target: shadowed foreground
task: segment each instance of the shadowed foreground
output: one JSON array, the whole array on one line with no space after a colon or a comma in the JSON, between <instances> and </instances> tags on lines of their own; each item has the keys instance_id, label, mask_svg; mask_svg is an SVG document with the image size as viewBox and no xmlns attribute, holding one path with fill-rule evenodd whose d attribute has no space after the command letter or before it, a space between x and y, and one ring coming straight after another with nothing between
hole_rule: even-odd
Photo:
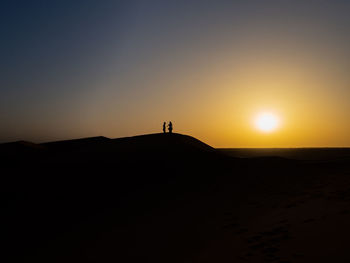
<instances>
[{"instance_id":1,"label":"shadowed foreground","mask_svg":"<svg viewBox=\"0 0 350 263\"><path fill-rule=\"evenodd\" d=\"M128 138L112 139L100 137L40 144L21 142L0 145L0 153L3 170L1 177L2 222L1 227L2 237L6 242L2 256L6 261L67 262L132 262L136 261L153 262L350 262L348 247L350 240L350 168L349 157L306 161L278 157L236 158L228 151L214 149L192 137L178 134L153 134Z\"/></svg>"}]
</instances>

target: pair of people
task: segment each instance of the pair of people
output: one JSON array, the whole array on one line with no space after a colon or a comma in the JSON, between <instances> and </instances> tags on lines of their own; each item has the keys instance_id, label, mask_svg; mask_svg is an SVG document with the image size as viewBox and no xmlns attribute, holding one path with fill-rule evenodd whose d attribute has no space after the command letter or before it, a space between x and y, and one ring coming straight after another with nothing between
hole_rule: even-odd
<instances>
[{"instance_id":1,"label":"pair of people","mask_svg":"<svg viewBox=\"0 0 350 263\"><path fill-rule=\"evenodd\" d=\"M172 133L173 130L173 126L171 121L170 120L167 126L165 121L164 123L163 121L163 133L166 133L166 127L168 127L168 132L171 133Z\"/></svg>"}]
</instances>

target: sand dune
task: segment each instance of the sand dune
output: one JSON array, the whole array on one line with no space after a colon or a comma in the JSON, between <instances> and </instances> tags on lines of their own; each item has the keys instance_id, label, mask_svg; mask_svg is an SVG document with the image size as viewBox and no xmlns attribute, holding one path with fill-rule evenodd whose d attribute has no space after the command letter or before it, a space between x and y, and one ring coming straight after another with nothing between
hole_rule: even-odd
<instances>
[{"instance_id":1,"label":"sand dune","mask_svg":"<svg viewBox=\"0 0 350 263\"><path fill-rule=\"evenodd\" d=\"M154 134L116 139L97 137L59 142L36 144L20 142L0 145L0 154L3 160L2 187L3 212L2 237L6 242L3 256L7 261L66 262L285 262L349 262L348 247L350 232L350 165L346 158L338 158L336 163L323 160L306 161L266 155L249 158L239 158L215 149L192 137L178 134Z\"/></svg>"}]
</instances>

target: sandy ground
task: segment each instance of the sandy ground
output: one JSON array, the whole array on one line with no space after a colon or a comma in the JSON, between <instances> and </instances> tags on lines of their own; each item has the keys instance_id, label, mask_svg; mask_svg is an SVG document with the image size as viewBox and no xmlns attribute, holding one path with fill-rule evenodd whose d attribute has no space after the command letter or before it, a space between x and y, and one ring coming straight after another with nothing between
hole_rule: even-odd
<instances>
[{"instance_id":1,"label":"sandy ground","mask_svg":"<svg viewBox=\"0 0 350 263\"><path fill-rule=\"evenodd\" d=\"M137 212L126 221L121 220L119 214L112 210L103 217L88 223L76 236L68 235L62 239L57 247L62 248L62 241L66 246L63 254L52 247L45 252L48 260L55 253L57 262L85 261L90 262L114 262L118 260L125 262L143 261L148 262L292 262L350 262L349 246L350 242L350 173L337 171L324 173L317 175L288 177L281 180L264 177L255 177L253 181L245 180L236 184L228 177L196 192L186 193L172 200L165 200L143 214Z\"/></svg>"},{"instance_id":2,"label":"sandy ground","mask_svg":"<svg viewBox=\"0 0 350 263\"><path fill-rule=\"evenodd\" d=\"M11 177L10 184L15 189L9 194L3 190L3 198L6 223L2 225L7 243L5 254L10 257L5 262L31 261L36 262L240 262L350 262L350 167L348 159L300 161L266 157L260 158L237 159L219 154L213 149L191 138L183 136L165 137L161 135L154 135L117 141L113 146L107 139L93 139L93 147L75 152L70 147L61 153L64 144L58 143L59 149L54 151L53 158L45 162L42 154L38 160L46 165L40 170L40 166L19 166L17 174L22 181L21 187L16 177ZM145 156L157 141L160 148ZM29 177L29 171L41 171L37 177ZM168 155L162 154L171 145ZM12 163L8 168L9 175L13 169ZM28 164L36 163L35 156ZM163 173L171 166L171 173ZM62 156L68 159L66 163L61 160ZM78 141L78 146L87 142ZM112 174L111 168L118 172ZM125 148L129 155L125 156Z\"/></svg>"}]
</instances>

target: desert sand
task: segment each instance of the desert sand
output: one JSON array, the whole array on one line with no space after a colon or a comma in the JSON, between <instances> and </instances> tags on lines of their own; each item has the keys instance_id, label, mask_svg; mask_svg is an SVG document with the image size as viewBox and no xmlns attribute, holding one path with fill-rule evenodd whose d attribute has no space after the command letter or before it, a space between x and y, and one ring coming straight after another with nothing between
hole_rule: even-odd
<instances>
[{"instance_id":1,"label":"desert sand","mask_svg":"<svg viewBox=\"0 0 350 263\"><path fill-rule=\"evenodd\" d=\"M2 161L1 185L2 215L2 238L5 243L2 254L5 262L27 261L44 262L302 262L350 262L350 166L349 149L332 150L338 154L325 153L325 149L302 150L280 154L273 150L270 155L267 150L263 154L245 153L241 150L215 149L192 137L178 134L153 134L142 136L114 139L99 137L39 144L24 142L0 144L0 154Z\"/></svg>"}]
</instances>

